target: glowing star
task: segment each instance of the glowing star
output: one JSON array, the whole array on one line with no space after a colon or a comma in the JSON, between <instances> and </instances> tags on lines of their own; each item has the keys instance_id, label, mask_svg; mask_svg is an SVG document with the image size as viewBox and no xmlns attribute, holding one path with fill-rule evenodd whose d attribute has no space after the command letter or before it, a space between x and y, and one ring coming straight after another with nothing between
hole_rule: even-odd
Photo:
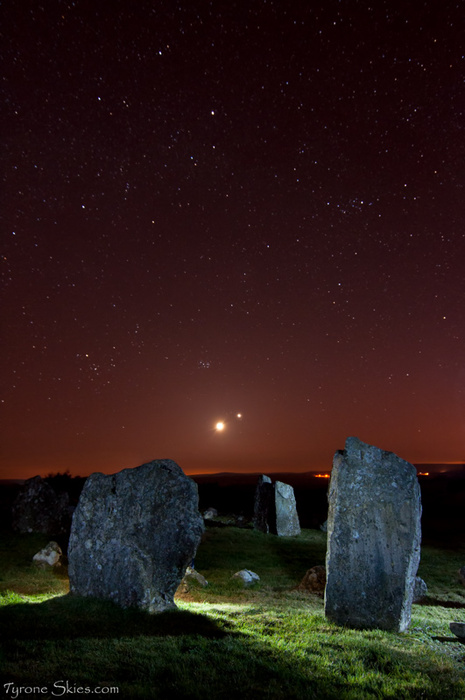
<instances>
[{"instance_id":1,"label":"glowing star","mask_svg":"<svg viewBox=\"0 0 465 700\"><path fill-rule=\"evenodd\" d=\"M237 413L236 416L239 420L240 419L242 418L242 414L241 413Z\"/></svg>"},{"instance_id":2,"label":"glowing star","mask_svg":"<svg viewBox=\"0 0 465 700\"><path fill-rule=\"evenodd\" d=\"M218 431L223 431L225 427L225 426L224 422L220 421L216 423L215 428Z\"/></svg>"}]
</instances>

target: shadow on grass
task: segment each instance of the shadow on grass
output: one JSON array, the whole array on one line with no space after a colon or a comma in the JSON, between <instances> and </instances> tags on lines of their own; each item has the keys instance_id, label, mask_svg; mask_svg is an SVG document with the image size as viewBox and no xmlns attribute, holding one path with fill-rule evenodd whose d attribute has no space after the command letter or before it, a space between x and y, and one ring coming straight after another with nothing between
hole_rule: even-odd
<instances>
[{"instance_id":1,"label":"shadow on grass","mask_svg":"<svg viewBox=\"0 0 465 700\"><path fill-rule=\"evenodd\" d=\"M429 597L425 597L420 601L416 604L423 606L439 606L444 608L455 609L465 609L465 604L457 601L443 601L445 600Z\"/></svg>"},{"instance_id":2,"label":"shadow on grass","mask_svg":"<svg viewBox=\"0 0 465 700\"><path fill-rule=\"evenodd\" d=\"M454 636L453 637L437 636L433 636L432 639L436 641L439 641L443 643L455 643L453 644L459 643L465 645L465 639Z\"/></svg>"},{"instance_id":3,"label":"shadow on grass","mask_svg":"<svg viewBox=\"0 0 465 700\"><path fill-rule=\"evenodd\" d=\"M267 535L270 548L279 560L280 566L299 584L307 570L317 565L325 565L326 545L326 541L319 537L320 533L317 531L316 536L308 538L304 537L291 538L272 535Z\"/></svg>"},{"instance_id":4,"label":"shadow on grass","mask_svg":"<svg viewBox=\"0 0 465 700\"><path fill-rule=\"evenodd\" d=\"M66 640L80 638L112 638L145 636L150 637L167 636L196 635L212 639L222 638L228 633L207 616L176 609L157 614L150 614L135 608L124 609L109 601L73 596L68 594L39 603L6 605L0 609L0 623L1 637L5 639Z\"/></svg>"}]
</instances>

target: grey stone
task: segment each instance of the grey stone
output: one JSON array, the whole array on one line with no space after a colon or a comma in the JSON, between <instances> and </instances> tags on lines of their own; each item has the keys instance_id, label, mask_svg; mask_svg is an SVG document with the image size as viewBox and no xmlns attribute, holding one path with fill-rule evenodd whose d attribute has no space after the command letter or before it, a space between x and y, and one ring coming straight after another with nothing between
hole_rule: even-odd
<instances>
[{"instance_id":1,"label":"grey stone","mask_svg":"<svg viewBox=\"0 0 465 700\"><path fill-rule=\"evenodd\" d=\"M419 603L427 596L428 590L426 582L420 577L416 576L415 579L414 586L413 603Z\"/></svg>"},{"instance_id":2,"label":"grey stone","mask_svg":"<svg viewBox=\"0 0 465 700\"><path fill-rule=\"evenodd\" d=\"M33 556L33 563L42 568L45 568L61 566L62 551L58 543L51 541L41 550Z\"/></svg>"},{"instance_id":3,"label":"grey stone","mask_svg":"<svg viewBox=\"0 0 465 700\"><path fill-rule=\"evenodd\" d=\"M351 437L346 440L345 450L335 454L329 489L328 546L326 560L327 581L325 593L325 615L338 624L356 628L377 628L403 632L410 623L414 584L420 557L421 527L421 505L420 490L415 467L395 455L364 443L357 438Z\"/></svg>"},{"instance_id":4,"label":"grey stone","mask_svg":"<svg viewBox=\"0 0 465 700\"><path fill-rule=\"evenodd\" d=\"M325 521L320 526L320 530L325 533L327 532L327 520Z\"/></svg>"},{"instance_id":5,"label":"grey stone","mask_svg":"<svg viewBox=\"0 0 465 700\"><path fill-rule=\"evenodd\" d=\"M191 581L195 581L202 587L208 587L208 582L203 575L198 572L192 567L188 566L185 573L183 580L187 582Z\"/></svg>"},{"instance_id":6,"label":"grey stone","mask_svg":"<svg viewBox=\"0 0 465 700\"><path fill-rule=\"evenodd\" d=\"M270 523L276 522L275 521L274 487L270 478L265 475L261 475L258 480L255 492L253 526L257 530L266 533L270 533Z\"/></svg>"},{"instance_id":7,"label":"grey stone","mask_svg":"<svg viewBox=\"0 0 465 700\"><path fill-rule=\"evenodd\" d=\"M293 487L278 480L274 485L268 476L262 474L258 480L255 493L253 527L257 530L267 533L275 534L279 536L297 536L301 532Z\"/></svg>"},{"instance_id":8,"label":"grey stone","mask_svg":"<svg viewBox=\"0 0 465 700\"><path fill-rule=\"evenodd\" d=\"M199 586L202 587L208 587L208 581L198 572L192 567L188 566L186 570L185 574L177 591L177 594L185 594L190 592L194 587L194 589Z\"/></svg>"},{"instance_id":9,"label":"grey stone","mask_svg":"<svg viewBox=\"0 0 465 700\"><path fill-rule=\"evenodd\" d=\"M206 510L203 515L205 521L206 520L211 520L218 516L218 511L214 508L211 507Z\"/></svg>"},{"instance_id":10,"label":"grey stone","mask_svg":"<svg viewBox=\"0 0 465 700\"><path fill-rule=\"evenodd\" d=\"M173 597L183 577L187 567L193 560L204 529L203 519L198 510L198 492L196 483L188 478L177 464L170 460L156 460L133 469L127 469L110 476L94 473L87 480L74 513L68 550L70 590L73 594L109 599L124 607L135 606L150 612L158 612L175 607Z\"/></svg>"},{"instance_id":11,"label":"grey stone","mask_svg":"<svg viewBox=\"0 0 465 700\"><path fill-rule=\"evenodd\" d=\"M278 480L275 484L275 497L276 519L276 531L278 536L288 536L286 537L298 536L301 532L299 520L296 507L296 502L293 487Z\"/></svg>"},{"instance_id":12,"label":"grey stone","mask_svg":"<svg viewBox=\"0 0 465 700\"><path fill-rule=\"evenodd\" d=\"M451 622L449 625L451 632L456 636L461 639L465 639L465 623L459 622Z\"/></svg>"},{"instance_id":13,"label":"grey stone","mask_svg":"<svg viewBox=\"0 0 465 700\"><path fill-rule=\"evenodd\" d=\"M244 586L250 586L260 581L259 575L250 570L244 569L236 573L231 577L234 578L239 579L243 582Z\"/></svg>"},{"instance_id":14,"label":"grey stone","mask_svg":"<svg viewBox=\"0 0 465 700\"><path fill-rule=\"evenodd\" d=\"M43 479L39 476L35 476L24 483L12 506L12 527L14 531L21 533L30 533L35 532L50 535L63 534L69 532L71 521L71 510L69 502L69 496L67 492L58 493Z\"/></svg>"}]
</instances>

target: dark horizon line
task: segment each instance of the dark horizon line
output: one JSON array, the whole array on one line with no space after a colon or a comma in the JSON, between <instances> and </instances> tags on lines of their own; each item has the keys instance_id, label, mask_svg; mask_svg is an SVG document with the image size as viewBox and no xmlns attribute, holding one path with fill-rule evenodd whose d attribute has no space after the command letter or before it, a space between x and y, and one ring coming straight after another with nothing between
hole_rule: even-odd
<instances>
[{"instance_id":1,"label":"dark horizon line","mask_svg":"<svg viewBox=\"0 0 465 700\"><path fill-rule=\"evenodd\" d=\"M192 477L236 476L259 476L263 474L270 475L277 474L282 475L284 474L302 476L306 475L331 474L332 467L324 469L313 469L302 471L271 470L249 471L223 471L213 472L215 471L189 473L185 472L186 476ZM456 461L458 462L430 462L412 463L415 468L420 471L428 468L435 473L442 473L439 468L444 467L455 467L465 469L465 462ZM0 478L0 484L16 483L21 484L34 476L26 478ZM90 475L83 477L71 474L70 476L74 478L88 478Z\"/></svg>"}]
</instances>

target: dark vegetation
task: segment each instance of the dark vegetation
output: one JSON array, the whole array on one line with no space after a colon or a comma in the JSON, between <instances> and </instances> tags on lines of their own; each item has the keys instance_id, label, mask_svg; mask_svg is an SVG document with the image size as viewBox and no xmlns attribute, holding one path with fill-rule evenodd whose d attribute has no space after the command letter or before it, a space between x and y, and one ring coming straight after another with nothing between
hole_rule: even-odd
<instances>
[{"instance_id":1,"label":"dark vegetation","mask_svg":"<svg viewBox=\"0 0 465 700\"><path fill-rule=\"evenodd\" d=\"M64 472L49 473L45 478L45 481L53 488L56 493L68 493L70 504L75 506L79 499L80 494L87 478L83 477L77 476L72 477L68 469Z\"/></svg>"}]
</instances>

